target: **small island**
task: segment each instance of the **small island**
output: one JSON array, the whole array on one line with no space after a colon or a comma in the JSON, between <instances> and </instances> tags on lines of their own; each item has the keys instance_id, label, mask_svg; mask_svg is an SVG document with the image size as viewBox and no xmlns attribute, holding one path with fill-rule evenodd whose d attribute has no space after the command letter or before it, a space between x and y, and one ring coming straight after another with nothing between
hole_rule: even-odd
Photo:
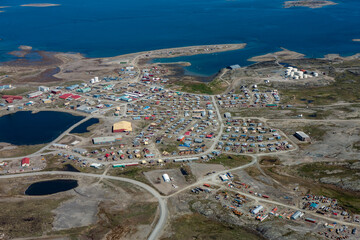
<instances>
[{"instance_id":1,"label":"small island","mask_svg":"<svg viewBox=\"0 0 360 240\"><path fill-rule=\"evenodd\" d=\"M360 42L360 39L353 39L352 41L356 42Z\"/></svg>"},{"instance_id":2,"label":"small island","mask_svg":"<svg viewBox=\"0 0 360 240\"><path fill-rule=\"evenodd\" d=\"M317 8L321 8L325 6L334 5L338 4L336 3L331 1L323 0L297 0L295 1L286 1L284 4L284 8L300 7Z\"/></svg>"},{"instance_id":3,"label":"small island","mask_svg":"<svg viewBox=\"0 0 360 240\"><path fill-rule=\"evenodd\" d=\"M26 7L47 7L60 6L60 4L43 3L42 3L36 3L32 4L24 4L19 6Z\"/></svg>"}]
</instances>

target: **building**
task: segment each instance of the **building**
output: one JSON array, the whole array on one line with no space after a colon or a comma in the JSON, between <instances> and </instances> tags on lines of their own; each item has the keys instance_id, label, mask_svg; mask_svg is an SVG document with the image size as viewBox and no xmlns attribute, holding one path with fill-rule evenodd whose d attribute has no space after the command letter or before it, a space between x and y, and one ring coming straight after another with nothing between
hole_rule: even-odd
<instances>
[{"instance_id":1,"label":"building","mask_svg":"<svg viewBox=\"0 0 360 240\"><path fill-rule=\"evenodd\" d=\"M118 141L121 141L122 139L123 138L119 135L115 136L101 137L97 137L92 139L94 145L95 144L101 144L114 143Z\"/></svg>"},{"instance_id":2,"label":"building","mask_svg":"<svg viewBox=\"0 0 360 240\"><path fill-rule=\"evenodd\" d=\"M66 149L70 147L69 146L65 144L63 144L53 143L52 146L56 148Z\"/></svg>"},{"instance_id":3,"label":"building","mask_svg":"<svg viewBox=\"0 0 360 240\"><path fill-rule=\"evenodd\" d=\"M299 211L296 211L291 217L292 220L296 220L300 217L303 216L303 213Z\"/></svg>"},{"instance_id":4,"label":"building","mask_svg":"<svg viewBox=\"0 0 360 240\"><path fill-rule=\"evenodd\" d=\"M91 114L97 112L98 110L97 108L93 108L85 105L82 105L76 108L77 111L86 113Z\"/></svg>"},{"instance_id":5,"label":"building","mask_svg":"<svg viewBox=\"0 0 360 240\"><path fill-rule=\"evenodd\" d=\"M112 131L115 132L131 132L132 130L132 126L131 122L125 121L122 121L118 122L114 124L113 123L113 127Z\"/></svg>"},{"instance_id":6,"label":"building","mask_svg":"<svg viewBox=\"0 0 360 240\"><path fill-rule=\"evenodd\" d=\"M170 182L170 178L168 174L167 175L166 173L162 175L163 180L166 182Z\"/></svg>"},{"instance_id":7,"label":"building","mask_svg":"<svg viewBox=\"0 0 360 240\"><path fill-rule=\"evenodd\" d=\"M311 140L309 136L303 132L302 131L298 131L293 135L301 141L309 141Z\"/></svg>"},{"instance_id":8,"label":"building","mask_svg":"<svg viewBox=\"0 0 360 240\"><path fill-rule=\"evenodd\" d=\"M28 158L23 158L21 161L21 166L24 167L30 166L30 159Z\"/></svg>"},{"instance_id":9,"label":"building","mask_svg":"<svg viewBox=\"0 0 360 240\"><path fill-rule=\"evenodd\" d=\"M224 114L225 119L226 118L231 118L231 113L227 112Z\"/></svg>"},{"instance_id":10,"label":"building","mask_svg":"<svg viewBox=\"0 0 360 240\"><path fill-rule=\"evenodd\" d=\"M86 154L88 151L86 149L78 148L74 148L73 151L82 155Z\"/></svg>"},{"instance_id":11,"label":"building","mask_svg":"<svg viewBox=\"0 0 360 240\"><path fill-rule=\"evenodd\" d=\"M103 165L99 163L94 163L90 164L90 167L97 168L95 169L100 169Z\"/></svg>"},{"instance_id":12,"label":"building","mask_svg":"<svg viewBox=\"0 0 360 240\"><path fill-rule=\"evenodd\" d=\"M257 214L264 209L263 206L259 205L257 207L251 210L252 215L253 214Z\"/></svg>"},{"instance_id":13,"label":"building","mask_svg":"<svg viewBox=\"0 0 360 240\"><path fill-rule=\"evenodd\" d=\"M52 89L51 92L53 94L61 94L61 90L56 89Z\"/></svg>"},{"instance_id":14,"label":"building","mask_svg":"<svg viewBox=\"0 0 360 240\"><path fill-rule=\"evenodd\" d=\"M27 95L29 99L30 98L33 98L41 96L43 93L42 91L36 91L38 92L34 92Z\"/></svg>"},{"instance_id":15,"label":"building","mask_svg":"<svg viewBox=\"0 0 360 240\"><path fill-rule=\"evenodd\" d=\"M79 87L79 85L77 84L72 85L65 88L68 90L73 90Z\"/></svg>"},{"instance_id":16,"label":"building","mask_svg":"<svg viewBox=\"0 0 360 240\"><path fill-rule=\"evenodd\" d=\"M229 179L227 175L226 174L222 174L220 175L219 176L219 177L223 182L228 181L229 181Z\"/></svg>"},{"instance_id":17,"label":"building","mask_svg":"<svg viewBox=\"0 0 360 240\"><path fill-rule=\"evenodd\" d=\"M49 92L50 90L50 88L45 86L39 86L38 89L39 91L44 92Z\"/></svg>"},{"instance_id":18,"label":"building","mask_svg":"<svg viewBox=\"0 0 360 240\"><path fill-rule=\"evenodd\" d=\"M233 65L231 65L227 68L233 70L241 68L241 66L237 64Z\"/></svg>"},{"instance_id":19,"label":"building","mask_svg":"<svg viewBox=\"0 0 360 240\"><path fill-rule=\"evenodd\" d=\"M1 87L0 85L0 90L9 89L13 88L12 87L12 85L2 85Z\"/></svg>"}]
</instances>

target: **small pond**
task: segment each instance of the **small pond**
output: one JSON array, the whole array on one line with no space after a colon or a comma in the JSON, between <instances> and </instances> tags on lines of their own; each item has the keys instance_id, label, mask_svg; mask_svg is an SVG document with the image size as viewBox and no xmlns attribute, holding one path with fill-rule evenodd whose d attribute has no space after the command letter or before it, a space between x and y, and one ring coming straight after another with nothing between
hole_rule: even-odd
<instances>
[{"instance_id":1,"label":"small pond","mask_svg":"<svg viewBox=\"0 0 360 240\"><path fill-rule=\"evenodd\" d=\"M46 195L55 194L55 193L67 191L77 187L78 186L78 182L77 180L63 179L55 179L57 180L52 180L37 182L32 184L26 189L25 193L26 195L35 196Z\"/></svg>"}]
</instances>

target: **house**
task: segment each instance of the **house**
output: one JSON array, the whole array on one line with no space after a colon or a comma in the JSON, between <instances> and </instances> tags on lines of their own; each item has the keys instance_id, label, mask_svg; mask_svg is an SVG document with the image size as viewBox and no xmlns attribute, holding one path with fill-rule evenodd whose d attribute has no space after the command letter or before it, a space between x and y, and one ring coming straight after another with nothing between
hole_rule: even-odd
<instances>
[{"instance_id":1,"label":"house","mask_svg":"<svg viewBox=\"0 0 360 240\"><path fill-rule=\"evenodd\" d=\"M23 158L21 161L21 166L24 167L30 166L30 159L28 158Z\"/></svg>"}]
</instances>

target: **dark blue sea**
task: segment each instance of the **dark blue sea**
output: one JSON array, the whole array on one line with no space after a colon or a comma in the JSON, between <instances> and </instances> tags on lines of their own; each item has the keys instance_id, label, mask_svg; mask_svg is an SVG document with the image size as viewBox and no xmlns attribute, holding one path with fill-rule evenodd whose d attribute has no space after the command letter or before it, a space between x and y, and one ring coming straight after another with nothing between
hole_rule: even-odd
<instances>
[{"instance_id":1,"label":"dark blue sea","mask_svg":"<svg viewBox=\"0 0 360 240\"><path fill-rule=\"evenodd\" d=\"M337 53L346 56L360 52L360 42L352 42L352 38L360 38L360 0L334 0L338 5L325 7L320 9L298 8L284 9L282 0L152 0L135 0L131 1L115 0L53 0L45 2L62 4L58 7L33 8L18 6L31 1L7 0L2 0L0 5L12 7L3 9L6 12L0 13L0 57L2 61L12 58L5 53L16 49L20 45L28 45L40 50L67 52L79 52L89 57L105 57L147 50L194 45L232 43L248 43L247 48L237 51L204 56L189 57L193 65L186 70L199 74L207 75L215 73L221 68L231 64L248 65L247 59L253 56L279 50L280 47L303 53L310 57L321 57L328 53Z\"/></svg>"},{"instance_id":2,"label":"dark blue sea","mask_svg":"<svg viewBox=\"0 0 360 240\"><path fill-rule=\"evenodd\" d=\"M34 114L30 111L21 111L6 115L0 117L0 142L10 143L14 145L27 145L49 143L74 124L83 119L85 117L77 116L65 112L47 111L42 111Z\"/></svg>"}]
</instances>

